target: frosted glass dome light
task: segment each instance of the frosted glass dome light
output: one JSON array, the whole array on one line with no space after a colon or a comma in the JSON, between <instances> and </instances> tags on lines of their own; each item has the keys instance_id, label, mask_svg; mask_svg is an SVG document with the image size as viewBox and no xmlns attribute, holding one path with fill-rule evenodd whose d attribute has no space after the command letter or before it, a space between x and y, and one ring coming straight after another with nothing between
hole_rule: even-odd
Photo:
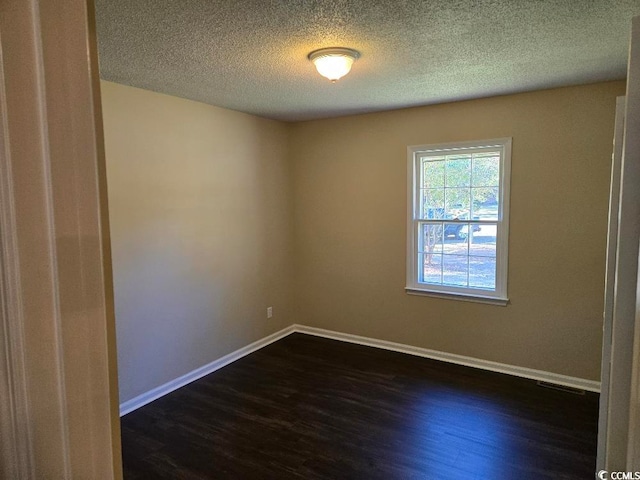
<instances>
[{"instance_id":1,"label":"frosted glass dome light","mask_svg":"<svg viewBox=\"0 0 640 480\"><path fill-rule=\"evenodd\" d=\"M358 51L347 48L326 48L312 51L307 57L315 64L318 73L334 83L339 79L348 74L355 60L359 58L360 54Z\"/></svg>"}]
</instances>

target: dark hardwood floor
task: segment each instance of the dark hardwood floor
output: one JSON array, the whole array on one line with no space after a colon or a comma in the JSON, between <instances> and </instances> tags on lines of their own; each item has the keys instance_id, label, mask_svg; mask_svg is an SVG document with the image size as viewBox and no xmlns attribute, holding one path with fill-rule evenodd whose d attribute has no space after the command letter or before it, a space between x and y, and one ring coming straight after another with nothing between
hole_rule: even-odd
<instances>
[{"instance_id":1,"label":"dark hardwood floor","mask_svg":"<svg viewBox=\"0 0 640 480\"><path fill-rule=\"evenodd\" d=\"M533 381L372 348L295 333L121 418L125 479L405 479L464 480L594 479L598 404L598 394L581 395L540 387Z\"/></svg>"}]
</instances>

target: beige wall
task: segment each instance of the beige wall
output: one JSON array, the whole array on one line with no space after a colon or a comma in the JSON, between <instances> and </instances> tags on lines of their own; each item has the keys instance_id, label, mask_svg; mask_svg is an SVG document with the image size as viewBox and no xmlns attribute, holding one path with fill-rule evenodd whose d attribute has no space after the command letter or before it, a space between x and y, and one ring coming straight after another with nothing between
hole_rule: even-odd
<instances>
[{"instance_id":1,"label":"beige wall","mask_svg":"<svg viewBox=\"0 0 640 480\"><path fill-rule=\"evenodd\" d=\"M292 198L287 156L288 133L286 124L164 95L103 81L102 86L114 279L120 391L120 401L125 401L210 362L292 323ZM266 320L266 306L274 306L274 319Z\"/></svg>"},{"instance_id":2,"label":"beige wall","mask_svg":"<svg viewBox=\"0 0 640 480\"><path fill-rule=\"evenodd\" d=\"M294 172L295 200L296 319L298 323L589 379L599 380L609 178L616 96L624 94L624 82L614 82L295 124L291 132L291 157ZM411 145L487 139L513 136L508 294L512 302L506 307L405 295L406 207L406 147Z\"/></svg>"}]
</instances>

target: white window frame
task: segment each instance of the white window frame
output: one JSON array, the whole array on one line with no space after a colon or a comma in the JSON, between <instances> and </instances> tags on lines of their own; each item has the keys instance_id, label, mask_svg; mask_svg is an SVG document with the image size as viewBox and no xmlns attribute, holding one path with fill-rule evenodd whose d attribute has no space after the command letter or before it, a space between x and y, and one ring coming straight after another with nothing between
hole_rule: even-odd
<instances>
[{"instance_id":1,"label":"white window frame","mask_svg":"<svg viewBox=\"0 0 640 480\"><path fill-rule=\"evenodd\" d=\"M449 143L445 144L409 146L407 150L407 212L407 267L406 292L410 294L433 296L500 305L508 304L507 287L508 260L509 216L511 153L511 137L487 140ZM501 149L500 165L499 208L497 220L464 220L464 223L477 224L481 225L485 223L497 224L496 245L496 289L491 290L422 283L418 282L419 265L418 246L418 233L420 204L418 183L420 179L418 165L422 156L464 151L470 151L488 148Z\"/></svg>"}]
</instances>

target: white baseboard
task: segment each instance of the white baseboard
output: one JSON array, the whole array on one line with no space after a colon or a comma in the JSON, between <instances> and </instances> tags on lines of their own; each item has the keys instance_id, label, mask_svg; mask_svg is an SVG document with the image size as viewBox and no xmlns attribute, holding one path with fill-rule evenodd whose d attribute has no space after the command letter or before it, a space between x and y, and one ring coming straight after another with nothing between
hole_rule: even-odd
<instances>
[{"instance_id":1,"label":"white baseboard","mask_svg":"<svg viewBox=\"0 0 640 480\"><path fill-rule=\"evenodd\" d=\"M549 372L511 365L454 354L448 353L381 340L356 335L341 333L324 329L294 324L294 332L303 333L361 345L379 348L451 363L527 378L594 392L600 392L600 382L573 377Z\"/></svg>"},{"instance_id":2,"label":"white baseboard","mask_svg":"<svg viewBox=\"0 0 640 480\"><path fill-rule=\"evenodd\" d=\"M190 372L123 403L120 406L120 416L127 414L179 388L203 377L245 356L295 332L306 334L413 355L456 364L527 378L594 392L600 392L600 382L543 371L485 360L387 341L296 324L294 324Z\"/></svg>"},{"instance_id":3,"label":"white baseboard","mask_svg":"<svg viewBox=\"0 0 640 480\"><path fill-rule=\"evenodd\" d=\"M292 325L281 330L239 349L212 362L171 381L157 387L149 391L120 404L120 416L125 415L165 395L207 375L235 361L280 339L287 336L295 331L294 326Z\"/></svg>"}]
</instances>

